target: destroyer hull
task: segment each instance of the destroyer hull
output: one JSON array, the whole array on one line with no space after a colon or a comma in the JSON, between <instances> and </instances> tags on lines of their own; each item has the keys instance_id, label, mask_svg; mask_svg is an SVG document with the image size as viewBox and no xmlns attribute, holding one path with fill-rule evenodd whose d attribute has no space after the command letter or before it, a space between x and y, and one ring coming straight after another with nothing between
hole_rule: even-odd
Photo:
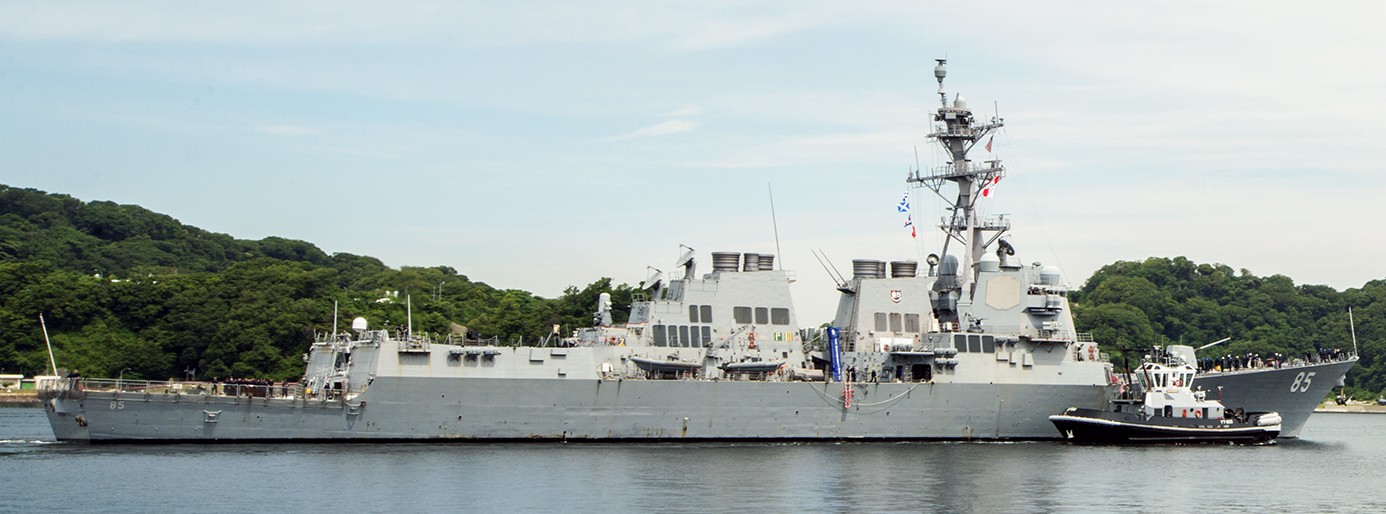
<instances>
[{"instance_id":1,"label":"destroyer hull","mask_svg":"<svg viewBox=\"0 0 1386 514\"><path fill-rule=\"evenodd\" d=\"M1278 412L1282 419L1280 438L1297 438L1303 427L1319 404L1329 395L1334 387L1341 385L1346 374L1357 362L1356 357L1341 361L1290 367L1246 370L1234 372L1212 372L1198 375L1195 384L1208 392L1210 398L1216 398L1229 408L1241 408L1249 412Z\"/></svg>"},{"instance_id":2,"label":"destroyer hull","mask_svg":"<svg viewBox=\"0 0 1386 514\"><path fill-rule=\"evenodd\" d=\"M845 409L842 404L843 383L528 379L520 380L398 378L377 380L366 392L348 401L68 391L46 398L45 407L58 440L80 442L221 442L395 440L598 440L687 441L728 440L848 440L1057 439L1047 416L1075 405L1102 405L1107 399L1105 387L1092 385L1050 386L929 383L874 383L853 385L854 405Z\"/></svg>"}]
</instances>

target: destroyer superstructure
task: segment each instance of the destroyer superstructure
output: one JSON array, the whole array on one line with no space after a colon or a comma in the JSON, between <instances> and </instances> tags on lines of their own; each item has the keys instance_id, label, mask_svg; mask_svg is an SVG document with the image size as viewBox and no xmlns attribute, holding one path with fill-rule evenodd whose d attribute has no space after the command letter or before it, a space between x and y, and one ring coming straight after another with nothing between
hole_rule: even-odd
<instances>
[{"instance_id":1,"label":"destroyer superstructure","mask_svg":"<svg viewBox=\"0 0 1386 514\"><path fill-rule=\"evenodd\" d=\"M1047 416L1071 406L1099 407L1107 402L1114 374L1094 342L1074 331L1064 290L1053 267L1021 264L1008 244L997 238L1008 226L1006 219L979 219L974 206L984 184L1004 172L998 161L975 167L966 158L968 150L1001 121L978 124L960 97L950 101L943 90L944 61L936 69L943 106L937 111L934 138L953 156L950 167L913 175L912 181L941 193L951 183L959 192L942 226L961 254L961 260L943 247L921 275L915 263L895 262L887 279L884 263L860 261L854 278L841 284L842 304L824 342L805 341L789 296L793 273L775 267L769 254L713 252L711 273L698 275L696 253L687 250L669 277L658 273L642 284L627 323L612 323L608 297L601 299L592 327L548 344L511 347L470 340L435 341L409 333L369 330L364 320L354 321L352 334L332 334L312 346L304 380L294 388L207 391L181 384L66 379L41 394L59 440L102 442L129 441L443 440L773 440L1056 439Z\"/></svg>"}]
</instances>

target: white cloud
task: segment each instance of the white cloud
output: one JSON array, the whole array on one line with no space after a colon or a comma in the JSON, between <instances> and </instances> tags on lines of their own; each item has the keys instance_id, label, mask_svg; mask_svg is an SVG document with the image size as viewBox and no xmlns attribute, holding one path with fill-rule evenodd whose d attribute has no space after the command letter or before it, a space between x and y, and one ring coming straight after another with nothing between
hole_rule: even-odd
<instances>
[{"instance_id":1,"label":"white cloud","mask_svg":"<svg viewBox=\"0 0 1386 514\"><path fill-rule=\"evenodd\" d=\"M693 106L686 106L665 114L664 116L672 118L695 116L700 114L703 112L700 108Z\"/></svg>"},{"instance_id":2,"label":"white cloud","mask_svg":"<svg viewBox=\"0 0 1386 514\"><path fill-rule=\"evenodd\" d=\"M602 139L599 141L606 142L613 142L640 138L662 136L693 131L698 127L698 123L686 120L671 120L640 128L630 132Z\"/></svg>"},{"instance_id":3,"label":"white cloud","mask_svg":"<svg viewBox=\"0 0 1386 514\"><path fill-rule=\"evenodd\" d=\"M267 125L257 127L253 130L263 134L279 136L305 136L318 135L323 132L319 129L305 126L291 125Z\"/></svg>"}]
</instances>

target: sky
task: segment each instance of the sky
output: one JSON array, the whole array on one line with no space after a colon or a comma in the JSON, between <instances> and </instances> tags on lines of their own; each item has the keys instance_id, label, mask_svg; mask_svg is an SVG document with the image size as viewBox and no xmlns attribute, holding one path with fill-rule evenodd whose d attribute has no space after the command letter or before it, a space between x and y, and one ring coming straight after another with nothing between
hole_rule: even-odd
<instances>
[{"instance_id":1,"label":"sky","mask_svg":"<svg viewBox=\"0 0 1386 514\"><path fill-rule=\"evenodd\" d=\"M1386 198L1386 61L1376 54L1386 46L1386 3L1349 1L1310 5L1303 2L717 2L30 2L0 1L0 183L145 207L197 227L246 239L277 236L310 241L326 251L375 256L392 267L449 265L473 280L550 297L605 277L636 285L654 268L669 271L687 244L708 271L713 251L775 253L796 278L793 291L801 325L830 321L838 298L832 281L811 253L820 250L847 275L853 259L920 260L943 243L935 224L945 205L924 189L912 203L920 237L911 238L897 209L909 170L945 163L927 137L938 102L933 59L948 58L947 91L961 94L981 118L1004 117L993 148L1009 171L982 211L1012 217L1010 241L1023 261L1058 265L1072 288L1112 261L1179 256L1343 290L1380 278L1386 241L1376 232Z\"/></svg>"}]
</instances>

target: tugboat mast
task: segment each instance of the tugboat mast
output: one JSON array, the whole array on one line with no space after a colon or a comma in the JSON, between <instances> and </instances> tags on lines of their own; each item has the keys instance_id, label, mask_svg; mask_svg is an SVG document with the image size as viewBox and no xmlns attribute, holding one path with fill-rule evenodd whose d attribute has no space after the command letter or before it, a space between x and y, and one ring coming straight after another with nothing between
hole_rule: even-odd
<instances>
[{"instance_id":1,"label":"tugboat mast","mask_svg":"<svg viewBox=\"0 0 1386 514\"><path fill-rule=\"evenodd\" d=\"M1003 126L1003 120L995 117L984 123L978 123L962 97L956 94L950 103L943 84L946 73L946 59L936 59L935 76L939 85L938 92L941 104L934 117L936 131L927 136L938 142L949 155L949 164L921 172L917 170L906 181L923 185L947 201L942 189L947 182L957 183L958 192L950 208L951 215L944 217L940 228L947 234L941 254L947 263L947 248L954 239L963 247L962 268L956 270L958 280L942 280L936 281L934 309L940 322L958 322L957 301L963 298L971 299L978 263L986 248L998 239L1009 227L1009 220L1000 216L982 219L977 216L976 203L983 190L1004 176L1005 169L999 159L989 160L980 165L973 164L966 156L976 143L993 131ZM1009 252L1007 245L1002 245L1003 251ZM940 270L946 273L947 264Z\"/></svg>"}]
</instances>

